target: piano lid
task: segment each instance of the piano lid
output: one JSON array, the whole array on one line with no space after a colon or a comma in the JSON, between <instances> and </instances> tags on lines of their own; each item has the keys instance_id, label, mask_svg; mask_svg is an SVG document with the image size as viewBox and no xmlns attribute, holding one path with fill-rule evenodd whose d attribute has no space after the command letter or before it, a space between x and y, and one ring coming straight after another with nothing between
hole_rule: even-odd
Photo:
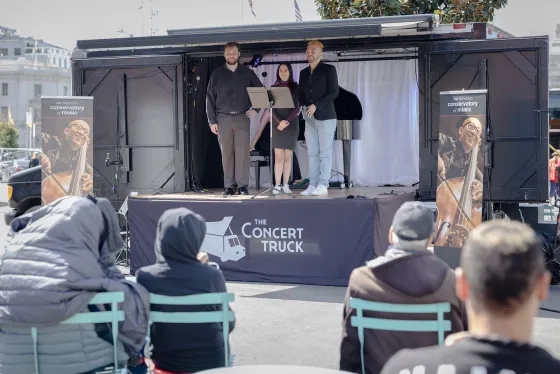
<instances>
[{"instance_id":1,"label":"piano lid","mask_svg":"<svg viewBox=\"0 0 560 374\"><path fill-rule=\"evenodd\" d=\"M361 120L363 115L362 105L359 99L356 95L345 89L339 86L339 93L338 97L334 101L335 109L337 116L337 120Z\"/></svg>"}]
</instances>

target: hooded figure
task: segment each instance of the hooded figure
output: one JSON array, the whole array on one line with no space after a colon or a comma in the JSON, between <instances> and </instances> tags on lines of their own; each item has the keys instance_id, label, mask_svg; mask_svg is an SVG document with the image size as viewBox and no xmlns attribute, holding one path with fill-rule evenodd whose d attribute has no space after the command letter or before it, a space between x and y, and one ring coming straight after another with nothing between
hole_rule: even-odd
<instances>
[{"instance_id":1,"label":"hooded figure","mask_svg":"<svg viewBox=\"0 0 560 374\"><path fill-rule=\"evenodd\" d=\"M113 348L109 326L102 324L59 324L78 313L90 310L88 303L99 292L124 292L125 302L118 305L125 315L125 321L119 324L119 338L118 349L119 367L125 367L129 358L137 359L144 344L144 336L148 326L149 294L143 287L134 282L126 280L115 264L116 254L124 247L115 210L107 199L64 197L31 213L20 216L13 221L5 242L5 251L0 264L0 373L5 374L35 373L31 327L38 327L38 360L40 373L74 374L88 372L111 365L113 361ZM98 305L97 310L103 310L104 306Z\"/></svg>"},{"instance_id":2,"label":"hooded figure","mask_svg":"<svg viewBox=\"0 0 560 374\"><path fill-rule=\"evenodd\" d=\"M178 208L165 211L158 221L155 244L156 264L140 268L137 273L137 282L142 285L151 293L169 296L183 296L208 293L227 293L225 281L221 271L200 262L197 257L206 233L206 223L202 217L185 208ZM158 369L174 373L191 373L224 366L224 344L221 323L189 324L168 324L154 323L152 327L152 360ZM187 312L218 311L222 308L218 305L182 306L152 305L152 310L166 312ZM234 330L234 323L230 323L230 331Z\"/></svg>"}]
</instances>

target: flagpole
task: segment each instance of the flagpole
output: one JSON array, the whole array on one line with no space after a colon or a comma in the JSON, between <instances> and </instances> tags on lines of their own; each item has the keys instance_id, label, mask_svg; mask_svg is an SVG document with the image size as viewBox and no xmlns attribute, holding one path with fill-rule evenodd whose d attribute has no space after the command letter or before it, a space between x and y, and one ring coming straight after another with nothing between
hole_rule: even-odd
<instances>
[{"instance_id":1,"label":"flagpole","mask_svg":"<svg viewBox=\"0 0 560 374\"><path fill-rule=\"evenodd\" d=\"M243 24L244 16L244 0L241 0L241 20Z\"/></svg>"}]
</instances>

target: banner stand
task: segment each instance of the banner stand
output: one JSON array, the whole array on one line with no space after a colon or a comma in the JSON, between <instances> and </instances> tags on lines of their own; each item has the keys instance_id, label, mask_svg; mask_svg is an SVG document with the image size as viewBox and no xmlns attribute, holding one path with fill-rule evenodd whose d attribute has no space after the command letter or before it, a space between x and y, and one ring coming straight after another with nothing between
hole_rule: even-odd
<instances>
[{"instance_id":1,"label":"banner stand","mask_svg":"<svg viewBox=\"0 0 560 374\"><path fill-rule=\"evenodd\" d=\"M42 175L41 196L44 204L48 204L64 196L86 196L93 193L93 150L92 141L93 119L93 97L41 97L42 126L41 141L42 156L41 154Z\"/></svg>"},{"instance_id":2,"label":"banner stand","mask_svg":"<svg viewBox=\"0 0 560 374\"><path fill-rule=\"evenodd\" d=\"M436 195L437 218L435 227L434 252L452 267L459 266L461 250L470 232L482 222L482 214L484 183L484 155L487 118L487 90L476 90L450 91L440 93L440 108L438 162L437 172L438 184Z\"/></svg>"}]
</instances>

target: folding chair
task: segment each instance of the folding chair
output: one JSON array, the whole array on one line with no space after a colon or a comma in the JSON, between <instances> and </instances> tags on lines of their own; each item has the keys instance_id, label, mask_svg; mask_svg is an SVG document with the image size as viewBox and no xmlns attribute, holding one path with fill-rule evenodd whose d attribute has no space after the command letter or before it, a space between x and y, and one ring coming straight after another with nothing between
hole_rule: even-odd
<instances>
[{"instance_id":1,"label":"folding chair","mask_svg":"<svg viewBox=\"0 0 560 374\"><path fill-rule=\"evenodd\" d=\"M112 373L116 374L120 372L118 368L118 338L118 323L125 320L124 312L118 309L118 303L124 302L124 292L106 292L102 293L98 293L87 305L111 304L111 309L108 311L85 312L76 314L60 324L88 324L111 323L111 327L113 346L113 369L100 372L99 373ZM31 331L33 342L34 354L35 374L40 374L39 367L38 340L38 330L34 326ZM123 369L126 374L126 367Z\"/></svg>"},{"instance_id":2,"label":"folding chair","mask_svg":"<svg viewBox=\"0 0 560 374\"><path fill-rule=\"evenodd\" d=\"M364 329L369 329L390 331L419 332L438 332L438 345L444 345L444 333L451 330L451 322L444 319L444 313L450 312L450 304L446 302L433 304L394 304L374 302L356 298L350 298L350 307L356 310L357 315L351 317L351 326L358 328L358 337L360 344L360 349L362 373L365 374L364 353ZM364 317L363 311L376 312L401 313L416 314L434 313L438 316L435 320L427 321L392 319L387 319L368 317Z\"/></svg>"},{"instance_id":3,"label":"folding chair","mask_svg":"<svg viewBox=\"0 0 560 374\"><path fill-rule=\"evenodd\" d=\"M225 358L226 366L232 366L232 360L228 350L229 331L229 322L235 321L235 315L233 311L229 310L229 303L234 301L235 297L234 293L211 293L207 294L203 294L184 296L167 296L154 294L150 294L150 304L155 305L181 305L185 306L206 305L221 305L222 311L198 312L169 312L151 311L148 329L146 336L145 357L150 360L151 354L151 323L177 323L181 324L186 323L194 324L201 323L222 323L223 327L223 336L225 352Z\"/></svg>"}]
</instances>

